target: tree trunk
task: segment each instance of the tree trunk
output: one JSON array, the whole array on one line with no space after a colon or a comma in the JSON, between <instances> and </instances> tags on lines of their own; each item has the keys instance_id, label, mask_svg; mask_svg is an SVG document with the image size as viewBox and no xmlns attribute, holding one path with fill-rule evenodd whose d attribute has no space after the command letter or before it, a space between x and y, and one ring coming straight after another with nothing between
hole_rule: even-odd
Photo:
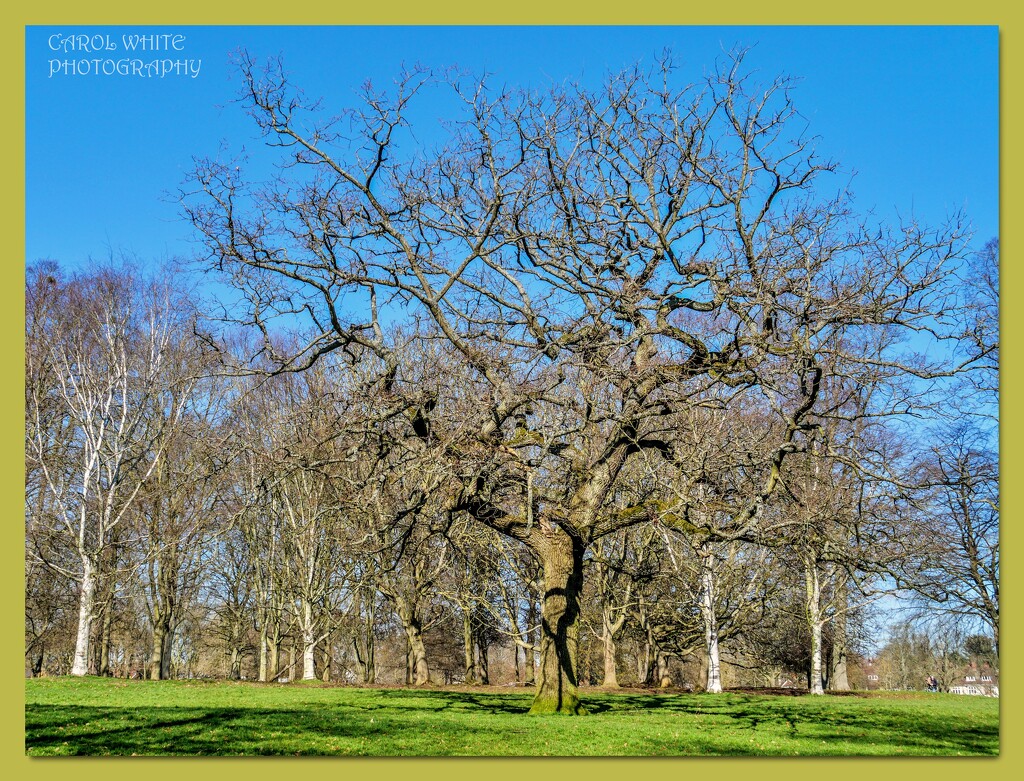
<instances>
[{"instance_id":1,"label":"tree trunk","mask_svg":"<svg viewBox=\"0 0 1024 781\"><path fill-rule=\"evenodd\" d=\"M175 626L171 624L164 638L164 643L161 673L162 679L166 680L172 678L172 664L173 660L172 653L173 641L175 630Z\"/></svg>"},{"instance_id":2,"label":"tree trunk","mask_svg":"<svg viewBox=\"0 0 1024 781\"><path fill-rule=\"evenodd\" d=\"M165 680L170 677L171 647L173 636L170 616L155 612L151 659L150 680Z\"/></svg>"},{"instance_id":3,"label":"tree trunk","mask_svg":"<svg viewBox=\"0 0 1024 781\"><path fill-rule=\"evenodd\" d=\"M705 645L707 668L706 691L710 693L722 693L718 630L717 619L714 603L714 557L709 545L705 543L701 549L701 601L700 606L705 632Z\"/></svg>"},{"instance_id":4,"label":"tree trunk","mask_svg":"<svg viewBox=\"0 0 1024 781\"><path fill-rule=\"evenodd\" d=\"M259 640L258 679L261 682L266 682L268 678L268 658L269 647L267 630L265 621L261 624Z\"/></svg>"},{"instance_id":5,"label":"tree trunk","mask_svg":"<svg viewBox=\"0 0 1024 781\"><path fill-rule=\"evenodd\" d=\"M84 554L81 557L83 569L79 599L79 614L73 665L71 671L72 676L85 676L88 672L92 623L95 609L96 575L96 569L90 557Z\"/></svg>"},{"instance_id":6,"label":"tree trunk","mask_svg":"<svg viewBox=\"0 0 1024 781\"><path fill-rule=\"evenodd\" d=\"M45 647L40 643L38 650L33 657L32 668L32 677L42 677L44 668Z\"/></svg>"},{"instance_id":7,"label":"tree trunk","mask_svg":"<svg viewBox=\"0 0 1024 781\"><path fill-rule=\"evenodd\" d=\"M375 684L375 648L372 618L367 618L363 628L363 641L365 645L365 651L360 645L360 639L357 635L352 638L353 647L356 655L356 660L359 666L363 683Z\"/></svg>"},{"instance_id":8,"label":"tree trunk","mask_svg":"<svg viewBox=\"0 0 1024 781\"><path fill-rule=\"evenodd\" d=\"M410 664L412 675L412 683L417 686L429 684L431 682L425 646L422 639L421 629L418 622L406 627L410 650Z\"/></svg>"},{"instance_id":9,"label":"tree trunk","mask_svg":"<svg viewBox=\"0 0 1024 781\"><path fill-rule=\"evenodd\" d=\"M112 623L113 601L112 596L108 600L103 612L103 617L100 632L100 642L98 670L98 675L108 677L111 675L110 666L110 654L112 634Z\"/></svg>"},{"instance_id":10,"label":"tree trunk","mask_svg":"<svg viewBox=\"0 0 1024 781\"><path fill-rule=\"evenodd\" d=\"M822 683L822 627L820 586L818 570L816 564L813 560L805 559L806 608L807 620L811 635L811 653L809 679L809 690L811 694L818 695L824 694Z\"/></svg>"},{"instance_id":11,"label":"tree trunk","mask_svg":"<svg viewBox=\"0 0 1024 781\"><path fill-rule=\"evenodd\" d=\"M531 714L560 713L577 715L585 713L578 696L578 645L580 598L582 592L584 543L558 529L550 529L540 533L546 538L537 547L536 552L542 562L544 590L542 606L540 650L540 673L535 698L530 710Z\"/></svg>"},{"instance_id":12,"label":"tree trunk","mask_svg":"<svg viewBox=\"0 0 1024 781\"><path fill-rule=\"evenodd\" d=\"M618 688L619 684L617 680L616 661L616 644L613 636L606 622L604 629L603 645L604 649L604 672L602 686L606 688Z\"/></svg>"},{"instance_id":13,"label":"tree trunk","mask_svg":"<svg viewBox=\"0 0 1024 781\"><path fill-rule=\"evenodd\" d=\"M465 673L465 683L471 685L477 683L475 662L474 645L474 636L470 609L468 607L463 609L463 630Z\"/></svg>"},{"instance_id":14,"label":"tree trunk","mask_svg":"<svg viewBox=\"0 0 1024 781\"><path fill-rule=\"evenodd\" d=\"M658 682L659 688L669 688L673 683L668 663L668 656L659 649L655 648L655 654L654 665Z\"/></svg>"},{"instance_id":15,"label":"tree trunk","mask_svg":"<svg viewBox=\"0 0 1024 781\"><path fill-rule=\"evenodd\" d=\"M303 680L316 680L315 665L315 648L317 639L313 617L312 606L308 600L303 600L303 609L302 636L303 642Z\"/></svg>"},{"instance_id":16,"label":"tree trunk","mask_svg":"<svg viewBox=\"0 0 1024 781\"><path fill-rule=\"evenodd\" d=\"M268 638L269 649L268 672L268 679L271 681L277 680L280 674L280 654L282 639L280 635L274 635Z\"/></svg>"},{"instance_id":17,"label":"tree trunk","mask_svg":"<svg viewBox=\"0 0 1024 781\"><path fill-rule=\"evenodd\" d=\"M835 691L851 691L848 675L847 657L848 647L847 623L848 595L844 581L839 587L839 592L837 604L838 610L837 614L833 619L833 650L829 689Z\"/></svg>"},{"instance_id":18,"label":"tree trunk","mask_svg":"<svg viewBox=\"0 0 1024 781\"><path fill-rule=\"evenodd\" d=\"M332 646L331 637L325 638L322 653L322 667L321 680L324 682L331 682Z\"/></svg>"},{"instance_id":19,"label":"tree trunk","mask_svg":"<svg viewBox=\"0 0 1024 781\"><path fill-rule=\"evenodd\" d=\"M481 684L485 685L489 685L489 670L488 647L486 641L482 638L478 636L476 640L478 661L477 666L479 670L479 679Z\"/></svg>"},{"instance_id":20,"label":"tree trunk","mask_svg":"<svg viewBox=\"0 0 1024 781\"><path fill-rule=\"evenodd\" d=\"M241 676L241 670L242 656L241 649L233 645L230 652L230 659L229 680L240 680Z\"/></svg>"},{"instance_id":21,"label":"tree trunk","mask_svg":"<svg viewBox=\"0 0 1024 781\"><path fill-rule=\"evenodd\" d=\"M158 621L153 631L152 648L150 656L150 671L149 678L152 680L161 680L163 669L164 640L166 633L166 627L162 621Z\"/></svg>"},{"instance_id":22,"label":"tree trunk","mask_svg":"<svg viewBox=\"0 0 1024 781\"><path fill-rule=\"evenodd\" d=\"M364 668L364 683L368 683L372 684L376 682L375 661L375 617L374 602L371 596L371 600L367 607L367 611L364 626L365 650L366 648Z\"/></svg>"},{"instance_id":23,"label":"tree trunk","mask_svg":"<svg viewBox=\"0 0 1024 781\"><path fill-rule=\"evenodd\" d=\"M537 611L535 602L531 594L529 601L527 616L527 624L525 635L528 644L524 648L524 684L530 686L535 685L536 669L536 641L534 628L537 623Z\"/></svg>"},{"instance_id":24,"label":"tree trunk","mask_svg":"<svg viewBox=\"0 0 1024 781\"><path fill-rule=\"evenodd\" d=\"M408 646L407 682L417 686L431 683L425 647L422 638L422 627L414 604L403 597L396 597L395 602L396 608L406 634Z\"/></svg>"}]
</instances>

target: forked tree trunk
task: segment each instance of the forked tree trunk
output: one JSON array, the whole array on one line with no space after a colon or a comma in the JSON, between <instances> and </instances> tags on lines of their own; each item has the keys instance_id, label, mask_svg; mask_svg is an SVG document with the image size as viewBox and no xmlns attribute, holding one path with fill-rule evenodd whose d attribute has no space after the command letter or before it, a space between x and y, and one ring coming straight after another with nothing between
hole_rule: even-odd
<instances>
[{"instance_id":1,"label":"forked tree trunk","mask_svg":"<svg viewBox=\"0 0 1024 781\"><path fill-rule=\"evenodd\" d=\"M408 667L407 682L417 686L431 683L425 646L422 637L422 626L413 604L404 598L400 597L395 600L396 608L405 631L408 643Z\"/></svg>"},{"instance_id":2,"label":"forked tree trunk","mask_svg":"<svg viewBox=\"0 0 1024 781\"><path fill-rule=\"evenodd\" d=\"M585 547L582 541L570 536L560 529L555 528L543 533L545 538L535 549L542 563L544 592L542 604L539 677L535 698L530 710L532 714L560 713L567 714L582 714L586 712L580 702L578 690L578 644L580 601L583 579L583 558Z\"/></svg>"},{"instance_id":3,"label":"forked tree trunk","mask_svg":"<svg viewBox=\"0 0 1024 781\"><path fill-rule=\"evenodd\" d=\"M356 656L357 663L359 666L363 683L375 683L375 648L373 631L371 622L367 622L364 632L365 653L361 646L359 637L353 637L352 641Z\"/></svg>"},{"instance_id":4,"label":"forked tree trunk","mask_svg":"<svg viewBox=\"0 0 1024 781\"><path fill-rule=\"evenodd\" d=\"M626 616L625 610L621 608L618 618L613 619L611 607L605 603L602 612L602 633L604 664L604 671L602 686L606 688L618 688L616 660L617 648L616 637L624 625Z\"/></svg>"}]
</instances>

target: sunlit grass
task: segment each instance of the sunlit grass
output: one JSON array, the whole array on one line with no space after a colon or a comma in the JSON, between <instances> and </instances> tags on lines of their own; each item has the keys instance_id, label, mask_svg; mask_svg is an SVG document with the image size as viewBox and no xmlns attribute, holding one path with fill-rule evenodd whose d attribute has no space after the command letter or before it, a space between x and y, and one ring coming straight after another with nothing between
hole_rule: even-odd
<instances>
[{"instance_id":1,"label":"sunlit grass","mask_svg":"<svg viewBox=\"0 0 1024 781\"><path fill-rule=\"evenodd\" d=\"M459 691L274 685L216 682L157 682L62 678L26 681L26 751L32 755L356 755L392 756L743 755L818 756L991 755L998 754L998 700L931 694L801 697L742 694L611 694L585 690L583 699L590 716L526 716L531 699L530 692Z\"/></svg>"}]
</instances>

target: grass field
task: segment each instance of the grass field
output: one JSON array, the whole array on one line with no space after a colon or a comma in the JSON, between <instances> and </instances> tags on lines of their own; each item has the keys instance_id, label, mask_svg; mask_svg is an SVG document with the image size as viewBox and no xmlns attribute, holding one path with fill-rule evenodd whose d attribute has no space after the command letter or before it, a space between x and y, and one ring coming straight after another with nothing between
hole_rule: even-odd
<instances>
[{"instance_id":1,"label":"grass field","mask_svg":"<svg viewBox=\"0 0 1024 781\"><path fill-rule=\"evenodd\" d=\"M65 678L28 680L26 684L26 752L31 755L207 755L542 756L591 755L673 756L682 755L826 756L997 755L999 748L998 701L989 698L919 693L811 697L737 693L705 694L620 693L583 690L583 700L590 716L525 716L532 694L524 691L420 689L367 689L322 685L270 685L217 682L158 682Z\"/></svg>"}]
</instances>

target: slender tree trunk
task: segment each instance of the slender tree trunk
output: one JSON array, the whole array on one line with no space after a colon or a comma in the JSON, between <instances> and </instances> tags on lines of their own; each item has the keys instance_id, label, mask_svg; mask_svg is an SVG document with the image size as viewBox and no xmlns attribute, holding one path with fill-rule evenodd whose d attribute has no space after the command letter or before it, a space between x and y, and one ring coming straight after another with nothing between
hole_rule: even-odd
<instances>
[{"instance_id":1,"label":"slender tree trunk","mask_svg":"<svg viewBox=\"0 0 1024 781\"><path fill-rule=\"evenodd\" d=\"M654 676L654 646L652 638L652 634L649 627L645 626L645 635L642 654L638 654L638 679L642 685L648 686L653 684Z\"/></svg>"},{"instance_id":2,"label":"slender tree trunk","mask_svg":"<svg viewBox=\"0 0 1024 781\"><path fill-rule=\"evenodd\" d=\"M229 680L239 680L241 677L241 666L242 656L241 651L236 645L232 645L230 652L230 657Z\"/></svg>"},{"instance_id":3,"label":"slender tree trunk","mask_svg":"<svg viewBox=\"0 0 1024 781\"><path fill-rule=\"evenodd\" d=\"M162 620L158 620L156 625L153 628L153 649L150 653L150 681L160 681L164 666L164 636L167 631L167 627Z\"/></svg>"},{"instance_id":4,"label":"slender tree trunk","mask_svg":"<svg viewBox=\"0 0 1024 781\"><path fill-rule=\"evenodd\" d=\"M617 679L616 662L616 644L606 620L604 628L603 644L604 656L604 672L602 686L606 688L618 688L619 684Z\"/></svg>"},{"instance_id":5,"label":"slender tree trunk","mask_svg":"<svg viewBox=\"0 0 1024 781\"><path fill-rule=\"evenodd\" d=\"M261 623L259 640L258 679L261 682L266 682L268 678L268 654L269 650L268 635L265 621Z\"/></svg>"},{"instance_id":6,"label":"slender tree trunk","mask_svg":"<svg viewBox=\"0 0 1024 781\"><path fill-rule=\"evenodd\" d=\"M474 648L474 636L470 609L468 607L463 609L463 630L465 673L465 683L471 685L477 683Z\"/></svg>"},{"instance_id":7,"label":"slender tree trunk","mask_svg":"<svg viewBox=\"0 0 1024 781\"><path fill-rule=\"evenodd\" d=\"M41 644L40 644L37 651L33 657L32 668L31 673L33 677L42 677L43 675L45 647Z\"/></svg>"},{"instance_id":8,"label":"slender tree trunk","mask_svg":"<svg viewBox=\"0 0 1024 781\"><path fill-rule=\"evenodd\" d=\"M406 685L413 685L413 660L411 640L407 633L406 638L406 668L405 681Z\"/></svg>"},{"instance_id":9,"label":"slender tree trunk","mask_svg":"<svg viewBox=\"0 0 1024 781\"><path fill-rule=\"evenodd\" d=\"M638 657L638 678L643 686L651 686L655 684L658 650L653 627L650 620L645 603L641 600L639 606L639 623L644 636L643 651Z\"/></svg>"},{"instance_id":10,"label":"slender tree trunk","mask_svg":"<svg viewBox=\"0 0 1024 781\"><path fill-rule=\"evenodd\" d=\"M530 686L534 686L536 682L536 652L537 642L535 636L535 627L537 623L537 607L531 594L530 596L527 617L527 626L524 634L528 644L524 647L524 684Z\"/></svg>"},{"instance_id":11,"label":"slender tree trunk","mask_svg":"<svg viewBox=\"0 0 1024 781\"><path fill-rule=\"evenodd\" d=\"M112 635L112 624L113 600L111 595L104 608L99 638L100 642L98 670L98 675L108 677L111 675L110 666L110 655Z\"/></svg>"},{"instance_id":12,"label":"slender tree trunk","mask_svg":"<svg viewBox=\"0 0 1024 781\"><path fill-rule=\"evenodd\" d=\"M303 680L316 680L315 665L315 657L316 635L313 617L312 606L308 600L303 600L303 620L302 624L303 646Z\"/></svg>"},{"instance_id":13,"label":"slender tree trunk","mask_svg":"<svg viewBox=\"0 0 1024 781\"><path fill-rule=\"evenodd\" d=\"M818 571L815 560L805 558L806 610L807 620L811 635L811 654L809 678L809 690L811 694L818 695L824 694L822 683L822 626L820 584Z\"/></svg>"},{"instance_id":14,"label":"slender tree trunk","mask_svg":"<svg viewBox=\"0 0 1024 781\"><path fill-rule=\"evenodd\" d=\"M360 639L357 635L352 640L360 670L363 683L375 683L375 648L372 617L365 621L363 628L363 636L364 648L360 648Z\"/></svg>"},{"instance_id":15,"label":"slender tree trunk","mask_svg":"<svg viewBox=\"0 0 1024 781\"><path fill-rule=\"evenodd\" d=\"M367 610L364 625L365 647L364 683L368 683L372 684L376 682L375 661L375 614L373 597L367 606Z\"/></svg>"},{"instance_id":16,"label":"slender tree trunk","mask_svg":"<svg viewBox=\"0 0 1024 781\"><path fill-rule=\"evenodd\" d=\"M274 633L269 639L269 649L268 676L271 681L277 680L280 674L280 654L282 642L281 635Z\"/></svg>"},{"instance_id":17,"label":"slender tree trunk","mask_svg":"<svg viewBox=\"0 0 1024 781\"><path fill-rule=\"evenodd\" d=\"M846 583L842 582L839 587L838 602L838 611L833 620L833 650L829 689L835 691L850 691L851 687L848 678L848 666L847 662L848 646L847 621L848 595Z\"/></svg>"},{"instance_id":18,"label":"slender tree trunk","mask_svg":"<svg viewBox=\"0 0 1024 781\"><path fill-rule=\"evenodd\" d=\"M547 537L537 547L536 552L542 562L544 591L542 604L539 681L530 713L537 714L549 713L582 714L586 712L580 703L578 691L578 645L580 598L582 589L584 544L558 528L539 533Z\"/></svg>"},{"instance_id":19,"label":"slender tree trunk","mask_svg":"<svg viewBox=\"0 0 1024 781\"><path fill-rule=\"evenodd\" d=\"M714 603L715 595L714 568L714 557L709 545L705 543L701 548L701 597L700 604L705 633L705 646L707 666L706 691L710 693L722 693L718 630L717 619Z\"/></svg>"},{"instance_id":20,"label":"slender tree trunk","mask_svg":"<svg viewBox=\"0 0 1024 781\"><path fill-rule=\"evenodd\" d=\"M332 646L331 637L325 638L321 655L322 661L321 681L325 682L330 682L331 678Z\"/></svg>"},{"instance_id":21,"label":"slender tree trunk","mask_svg":"<svg viewBox=\"0 0 1024 781\"><path fill-rule=\"evenodd\" d=\"M489 668L488 647L486 642L483 638L478 636L476 640L477 650L479 675L480 683L484 685L489 685Z\"/></svg>"},{"instance_id":22,"label":"slender tree trunk","mask_svg":"<svg viewBox=\"0 0 1024 781\"><path fill-rule=\"evenodd\" d=\"M81 561L83 570L79 598L79 613L74 656L71 675L76 676L83 676L88 674L91 633L95 607L96 580L97 576L95 565L89 555L81 554Z\"/></svg>"}]
</instances>

